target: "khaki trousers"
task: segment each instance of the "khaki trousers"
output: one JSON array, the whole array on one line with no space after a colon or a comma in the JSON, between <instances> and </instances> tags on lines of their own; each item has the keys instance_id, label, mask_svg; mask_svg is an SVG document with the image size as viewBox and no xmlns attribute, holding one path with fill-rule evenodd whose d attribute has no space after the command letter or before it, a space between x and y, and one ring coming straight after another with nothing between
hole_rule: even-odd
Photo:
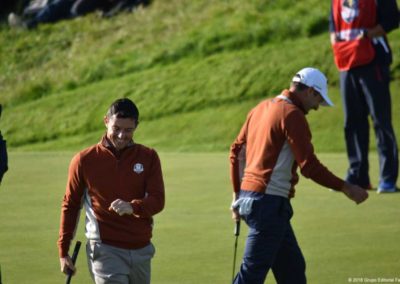
<instances>
[{"instance_id":1,"label":"khaki trousers","mask_svg":"<svg viewBox=\"0 0 400 284\"><path fill-rule=\"evenodd\" d=\"M151 243L147 246L143 248L134 250L123 249L101 243L102 242L88 241L86 246L88 265L92 278L96 284L150 284L151 266L151 259L154 255L155 249Z\"/></svg>"}]
</instances>

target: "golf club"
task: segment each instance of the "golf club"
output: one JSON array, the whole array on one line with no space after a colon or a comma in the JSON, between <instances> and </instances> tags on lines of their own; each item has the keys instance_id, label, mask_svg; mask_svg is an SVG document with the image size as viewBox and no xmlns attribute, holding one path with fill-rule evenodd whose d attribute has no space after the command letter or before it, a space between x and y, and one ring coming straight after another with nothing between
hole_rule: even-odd
<instances>
[{"instance_id":1,"label":"golf club","mask_svg":"<svg viewBox=\"0 0 400 284\"><path fill-rule=\"evenodd\" d=\"M240 220L239 220L237 221L236 221L234 233L235 238L234 251L233 265L232 278L232 282L230 283L233 283L235 275L236 256L237 252L237 247L238 239L240 232Z\"/></svg>"},{"instance_id":2,"label":"golf club","mask_svg":"<svg viewBox=\"0 0 400 284\"><path fill-rule=\"evenodd\" d=\"M75 245L73 253L71 259L73 264L75 265L78 254L80 249L81 243L80 241L77 241ZM73 271L69 271L66 281L66 284L68 284L72 281L71 280L73 274Z\"/></svg>"}]
</instances>

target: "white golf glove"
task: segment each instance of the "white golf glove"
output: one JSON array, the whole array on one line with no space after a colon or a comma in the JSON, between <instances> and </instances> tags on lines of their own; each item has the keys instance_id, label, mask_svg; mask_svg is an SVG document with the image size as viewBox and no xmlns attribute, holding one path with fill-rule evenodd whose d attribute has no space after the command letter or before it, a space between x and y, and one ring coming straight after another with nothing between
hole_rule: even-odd
<instances>
[{"instance_id":1,"label":"white golf glove","mask_svg":"<svg viewBox=\"0 0 400 284\"><path fill-rule=\"evenodd\" d=\"M252 198L246 197L248 198L240 198L235 201L232 205L232 208L238 210L240 216L246 216L250 214L251 213L253 201L256 199Z\"/></svg>"}]
</instances>

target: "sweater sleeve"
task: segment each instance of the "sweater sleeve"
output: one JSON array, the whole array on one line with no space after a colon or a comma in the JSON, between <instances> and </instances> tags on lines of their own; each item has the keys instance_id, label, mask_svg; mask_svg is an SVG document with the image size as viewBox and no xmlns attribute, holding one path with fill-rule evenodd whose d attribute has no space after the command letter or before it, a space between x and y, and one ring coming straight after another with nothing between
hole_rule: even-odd
<instances>
[{"instance_id":1,"label":"sweater sleeve","mask_svg":"<svg viewBox=\"0 0 400 284\"><path fill-rule=\"evenodd\" d=\"M165 191L160 160L156 152L152 150L152 156L151 169L149 174L146 179L146 186L145 190L146 194L143 199L135 199L131 201L132 206L134 211L134 214L140 217L145 218L151 217L156 214L160 212L164 208L165 202Z\"/></svg>"},{"instance_id":2,"label":"sweater sleeve","mask_svg":"<svg viewBox=\"0 0 400 284\"><path fill-rule=\"evenodd\" d=\"M84 191L86 187L82 176L82 172L80 160L80 154L75 155L70 164L68 178L65 195L62 202L61 211L61 217L59 235L58 243L59 253L59 257L65 257L68 253L71 241L73 239L77 226L83 199Z\"/></svg>"},{"instance_id":3,"label":"sweater sleeve","mask_svg":"<svg viewBox=\"0 0 400 284\"><path fill-rule=\"evenodd\" d=\"M230 148L230 176L233 187L234 192L240 192L240 186L246 162L245 157L246 146L247 132L248 124L251 114L249 114L246 121L242 127L237 137L233 143Z\"/></svg>"},{"instance_id":4,"label":"sweater sleeve","mask_svg":"<svg viewBox=\"0 0 400 284\"><path fill-rule=\"evenodd\" d=\"M304 114L299 111L292 111L286 118L284 122L284 129L285 127L288 142L294 154L295 159L300 168L301 174L306 177L321 185L335 190L340 191L344 185L344 181L336 176L331 172L319 161L314 152L314 149L311 141L312 135Z\"/></svg>"}]
</instances>

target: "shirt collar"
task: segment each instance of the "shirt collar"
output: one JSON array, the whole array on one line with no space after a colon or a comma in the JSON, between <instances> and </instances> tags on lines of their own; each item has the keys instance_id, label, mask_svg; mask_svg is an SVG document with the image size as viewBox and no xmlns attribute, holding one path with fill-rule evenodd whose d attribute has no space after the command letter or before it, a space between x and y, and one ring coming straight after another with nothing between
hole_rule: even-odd
<instances>
[{"instance_id":1,"label":"shirt collar","mask_svg":"<svg viewBox=\"0 0 400 284\"><path fill-rule=\"evenodd\" d=\"M286 89L282 91L281 94L282 95L286 97L292 101L292 103L302 110L302 112L306 114L305 108L304 107L301 101L297 96L297 95L290 91Z\"/></svg>"},{"instance_id":2,"label":"shirt collar","mask_svg":"<svg viewBox=\"0 0 400 284\"><path fill-rule=\"evenodd\" d=\"M134 145L134 141L132 139L130 142L125 148L119 151L118 151L107 137L106 134L101 138L100 144L105 147L111 151L116 154L122 152L128 148L132 147Z\"/></svg>"}]
</instances>

